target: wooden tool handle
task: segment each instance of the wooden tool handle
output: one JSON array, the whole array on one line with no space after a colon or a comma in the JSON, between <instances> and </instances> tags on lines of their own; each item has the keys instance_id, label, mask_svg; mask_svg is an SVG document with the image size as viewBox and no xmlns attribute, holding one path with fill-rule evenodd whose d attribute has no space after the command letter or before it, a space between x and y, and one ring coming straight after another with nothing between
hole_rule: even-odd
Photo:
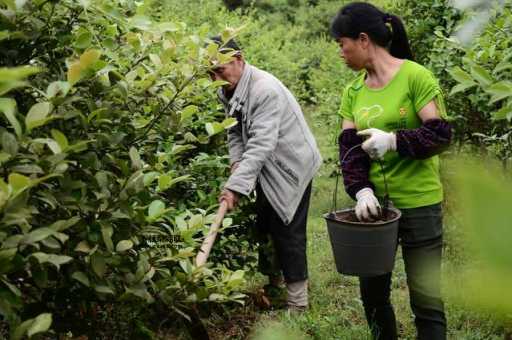
<instances>
[{"instance_id":1,"label":"wooden tool handle","mask_svg":"<svg viewBox=\"0 0 512 340\"><path fill-rule=\"evenodd\" d=\"M206 262L212 247L215 241L217 233L225 215L227 211L228 205L227 207L227 202L223 200L220 205L219 209L218 209L214 223L212 224L208 234L204 240L196 258L196 266L203 266Z\"/></svg>"}]
</instances>

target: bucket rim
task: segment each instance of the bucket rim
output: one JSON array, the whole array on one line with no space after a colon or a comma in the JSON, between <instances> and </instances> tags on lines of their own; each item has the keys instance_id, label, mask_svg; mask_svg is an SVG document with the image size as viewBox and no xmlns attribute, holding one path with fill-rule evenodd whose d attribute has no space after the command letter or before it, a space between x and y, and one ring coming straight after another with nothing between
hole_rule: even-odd
<instances>
[{"instance_id":1,"label":"bucket rim","mask_svg":"<svg viewBox=\"0 0 512 340\"><path fill-rule=\"evenodd\" d=\"M330 212L323 214L324 219L332 222L353 225L369 227L382 226L390 224L397 221L401 216L402 214L400 210L394 207L389 207L388 209L393 211L393 212L397 213L397 216L391 220L378 222L369 222L371 223L366 222L342 221L333 218L333 213L337 214L338 213L342 213L355 210L355 208L347 208L339 210L335 212Z\"/></svg>"}]
</instances>

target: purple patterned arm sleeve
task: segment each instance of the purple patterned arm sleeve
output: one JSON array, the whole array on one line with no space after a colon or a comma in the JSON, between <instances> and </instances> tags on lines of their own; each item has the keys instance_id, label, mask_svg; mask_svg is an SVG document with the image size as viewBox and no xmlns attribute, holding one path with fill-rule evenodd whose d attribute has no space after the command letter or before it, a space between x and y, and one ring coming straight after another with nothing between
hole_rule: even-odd
<instances>
[{"instance_id":1,"label":"purple patterned arm sleeve","mask_svg":"<svg viewBox=\"0 0 512 340\"><path fill-rule=\"evenodd\" d=\"M338 138L339 150L339 154L345 189L348 194L355 200L355 196L358 191L366 187L374 189L374 185L369 181L370 159L369 155L363 151L361 147L355 147L363 142L363 139L357 135L357 129L344 129Z\"/></svg>"},{"instance_id":2,"label":"purple patterned arm sleeve","mask_svg":"<svg viewBox=\"0 0 512 340\"><path fill-rule=\"evenodd\" d=\"M448 147L451 141L452 133L450 124L444 120L440 119L432 119L424 122L422 126L416 129L400 130L396 131L397 151L401 156L417 159L426 159L442 152Z\"/></svg>"}]
</instances>

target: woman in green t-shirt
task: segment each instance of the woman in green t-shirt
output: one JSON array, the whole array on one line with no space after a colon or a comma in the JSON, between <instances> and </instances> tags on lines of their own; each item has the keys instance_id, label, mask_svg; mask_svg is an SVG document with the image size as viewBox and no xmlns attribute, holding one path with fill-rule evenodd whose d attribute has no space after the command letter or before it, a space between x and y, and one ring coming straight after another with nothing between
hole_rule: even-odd
<instances>
[{"instance_id":1,"label":"woman in green t-shirt","mask_svg":"<svg viewBox=\"0 0 512 340\"><path fill-rule=\"evenodd\" d=\"M450 144L451 128L445 119L446 115L442 92L437 81L430 71L414 62L404 26L397 16L383 12L371 4L358 2L345 5L331 23L331 33L341 47L340 55L350 69L363 72L345 87L339 114L343 117L342 130L339 139L341 165L345 187L348 194L357 201L356 214L360 220L370 221L380 216L379 200L385 196L384 180L377 159L381 160L387 178L390 201L403 212L399 223L399 238L402 249L410 295L410 302L414 314L419 339L446 339L446 321L440 291L440 272L442 249L442 217L441 204L443 192L439 174L439 160L437 155ZM368 322L376 339L397 339L395 316L390 301L391 272L382 276L360 278L361 295Z\"/></svg>"}]
</instances>

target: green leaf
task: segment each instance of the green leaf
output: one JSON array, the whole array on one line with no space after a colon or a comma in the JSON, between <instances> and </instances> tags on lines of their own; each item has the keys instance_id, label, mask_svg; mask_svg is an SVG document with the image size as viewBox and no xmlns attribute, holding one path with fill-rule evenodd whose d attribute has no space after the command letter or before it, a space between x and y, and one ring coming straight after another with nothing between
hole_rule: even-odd
<instances>
[{"instance_id":1,"label":"green leaf","mask_svg":"<svg viewBox=\"0 0 512 340\"><path fill-rule=\"evenodd\" d=\"M154 172L151 172L144 174L144 180L143 178L144 186L149 186L155 179L159 177L160 173L158 172L152 171Z\"/></svg>"},{"instance_id":2,"label":"green leaf","mask_svg":"<svg viewBox=\"0 0 512 340\"><path fill-rule=\"evenodd\" d=\"M106 222L102 222L100 223L101 227L101 231L103 239L108 251L111 252L114 250L114 246L112 241L113 229L111 225Z\"/></svg>"},{"instance_id":3,"label":"green leaf","mask_svg":"<svg viewBox=\"0 0 512 340\"><path fill-rule=\"evenodd\" d=\"M47 89L46 94L49 99L60 96L65 97L68 93L71 87L71 85L66 81L56 81L49 84Z\"/></svg>"},{"instance_id":4,"label":"green leaf","mask_svg":"<svg viewBox=\"0 0 512 340\"><path fill-rule=\"evenodd\" d=\"M16 88L27 86L28 84L24 79L31 75L42 71L39 67L23 66L20 67L13 67L9 68L1 67L0 70L0 96L1 96Z\"/></svg>"},{"instance_id":5,"label":"green leaf","mask_svg":"<svg viewBox=\"0 0 512 340\"><path fill-rule=\"evenodd\" d=\"M193 134L190 132L186 132L184 136L183 136L185 141L190 143L191 142L193 143L198 142L198 138Z\"/></svg>"},{"instance_id":6,"label":"green leaf","mask_svg":"<svg viewBox=\"0 0 512 340\"><path fill-rule=\"evenodd\" d=\"M9 237L3 241L2 248L6 249L10 248L14 248L18 247L18 246L21 241L25 236L21 234L17 234ZM0 254L0 259L2 259L4 255L3 256L1 252Z\"/></svg>"},{"instance_id":7,"label":"green leaf","mask_svg":"<svg viewBox=\"0 0 512 340\"><path fill-rule=\"evenodd\" d=\"M210 293L208 300L212 302L223 301L224 301L228 298L225 295L216 293L212 293L211 295Z\"/></svg>"},{"instance_id":8,"label":"green leaf","mask_svg":"<svg viewBox=\"0 0 512 340\"><path fill-rule=\"evenodd\" d=\"M80 64L80 62L73 62L69 67L67 73L67 81L70 85L74 85L76 83L81 79L82 75L82 68Z\"/></svg>"},{"instance_id":9,"label":"green leaf","mask_svg":"<svg viewBox=\"0 0 512 340\"><path fill-rule=\"evenodd\" d=\"M180 123L182 123L186 120L190 118L199 111L198 107L195 105L189 105L182 110L180 118Z\"/></svg>"},{"instance_id":10,"label":"green leaf","mask_svg":"<svg viewBox=\"0 0 512 340\"><path fill-rule=\"evenodd\" d=\"M164 23L159 23L157 26L160 32L164 33L167 32L175 32L179 30L178 26L174 23L170 22L162 22Z\"/></svg>"},{"instance_id":11,"label":"green leaf","mask_svg":"<svg viewBox=\"0 0 512 340\"><path fill-rule=\"evenodd\" d=\"M90 283L89 279L85 273L80 271L77 271L73 273L71 277L84 285L88 287L90 287Z\"/></svg>"},{"instance_id":12,"label":"green leaf","mask_svg":"<svg viewBox=\"0 0 512 340\"><path fill-rule=\"evenodd\" d=\"M148 216L151 221L154 221L160 217L165 211L165 203L160 200L154 200L150 205L148 209Z\"/></svg>"},{"instance_id":13,"label":"green leaf","mask_svg":"<svg viewBox=\"0 0 512 340\"><path fill-rule=\"evenodd\" d=\"M69 238L69 236L63 233L57 232L50 238L48 239L47 240L55 238L59 240L60 242L64 244Z\"/></svg>"},{"instance_id":14,"label":"green leaf","mask_svg":"<svg viewBox=\"0 0 512 340\"><path fill-rule=\"evenodd\" d=\"M14 156L18 153L19 146L15 136L10 133L6 131L2 134L1 142L3 150L9 154L9 155Z\"/></svg>"},{"instance_id":15,"label":"green leaf","mask_svg":"<svg viewBox=\"0 0 512 340\"><path fill-rule=\"evenodd\" d=\"M79 242L75 248L74 251L79 252L85 253L89 253L91 250L91 249L87 241L83 240L84 241Z\"/></svg>"},{"instance_id":16,"label":"green leaf","mask_svg":"<svg viewBox=\"0 0 512 340\"><path fill-rule=\"evenodd\" d=\"M133 242L130 240L121 240L116 246L116 252L123 252L128 250L132 248L133 246Z\"/></svg>"},{"instance_id":17,"label":"green leaf","mask_svg":"<svg viewBox=\"0 0 512 340\"><path fill-rule=\"evenodd\" d=\"M59 144L54 140L50 138L37 138L32 140L33 144L34 143L46 144L54 154L59 154L63 151L62 150Z\"/></svg>"},{"instance_id":18,"label":"green leaf","mask_svg":"<svg viewBox=\"0 0 512 340\"><path fill-rule=\"evenodd\" d=\"M66 152L68 153L81 152L87 150L90 143L94 142L94 140L81 140L83 141L79 141L67 147Z\"/></svg>"},{"instance_id":19,"label":"green leaf","mask_svg":"<svg viewBox=\"0 0 512 340\"><path fill-rule=\"evenodd\" d=\"M224 129L228 129L232 127L237 125L238 122L236 118L227 118L221 123Z\"/></svg>"},{"instance_id":20,"label":"green leaf","mask_svg":"<svg viewBox=\"0 0 512 340\"><path fill-rule=\"evenodd\" d=\"M37 103L33 105L26 116L25 121L26 126L29 131L37 127L41 126L45 124L52 119L47 118L48 114L52 111L52 104L48 102L40 102L42 103Z\"/></svg>"},{"instance_id":21,"label":"green leaf","mask_svg":"<svg viewBox=\"0 0 512 340\"><path fill-rule=\"evenodd\" d=\"M488 93L493 96L492 97L490 103L491 104L492 104L498 101L506 98L512 96L512 82L508 81L501 81L492 85L485 90Z\"/></svg>"},{"instance_id":22,"label":"green leaf","mask_svg":"<svg viewBox=\"0 0 512 340\"><path fill-rule=\"evenodd\" d=\"M101 56L101 52L95 49L91 49L86 51L80 56L80 65L81 69L86 69L88 68L99 60Z\"/></svg>"},{"instance_id":23,"label":"green leaf","mask_svg":"<svg viewBox=\"0 0 512 340\"><path fill-rule=\"evenodd\" d=\"M11 168L11 171L14 171L18 173L29 174L29 175L34 174L43 174L44 172L41 167L38 166L34 164L19 164L21 165L16 165Z\"/></svg>"},{"instance_id":24,"label":"green leaf","mask_svg":"<svg viewBox=\"0 0 512 340\"><path fill-rule=\"evenodd\" d=\"M126 186L120 194L120 198L123 200L127 199L130 191L133 191L138 192L144 189L144 185L143 178L144 180L144 175L141 170L139 170L135 172L128 178Z\"/></svg>"},{"instance_id":25,"label":"green leaf","mask_svg":"<svg viewBox=\"0 0 512 340\"><path fill-rule=\"evenodd\" d=\"M129 19L129 24L133 27L142 30L148 30L150 29L152 25L152 21L147 17L142 15L137 15Z\"/></svg>"},{"instance_id":26,"label":"green leaf","mask_svg":"<svg viewBox=\"0 0 512 340\"><path fill-rule=\"evenodd\" d=\"M215 58L218 52L218 48L220 46L216 43L212 43L214 42L210 43L209 43L206 49L207 50L207 54L209 58Z\"/></svg>"},{"instance_id":27,"label":"green leaf","mask_svg":"<svg viewBox=\"0 0 512 340\"><path fill-rule=\"evenodd\" d=\"M244 282L244 271L242 270L237 270L230 276L228 280L227 285L233 289L238 287L242 285Z\"/></svg>"},{"instance_id":28,"label":"green leaf","mask_svg":"<svg viewBox=\"0 0 512 340\"><path fill-rule=\"evenodd\" d=\"M32 324L33 324L34 320L35 319L30 319L28 320L27 320L22 323L17 327L16 328L12 337L12 340L18 340L22 339L24 335L25 335Z\"/></svg>"},{"instance_id":29,"label":"green leaf","mask_svg":"<svg viewBox=\"0 0 512 340\"><path fill-rule=\"evenodd\" d=\"M103 285L97 285L96 287L95 285L95 290L99 293L106 294L110 294L115 295L115 293L113 289L107 286Z\"/></svg>"},{"instance_id":30,"label":"green leaf","mask_svg":"<svg viewBox=\"0 0 512 340\"><path fill-rule=\"evenodd\" d=\"M512 69L512 63L508 62L500 62L495 68L493 71L493 74L497 75L499 73L503 71L508 69Z\"/></svg>"},{"instance_id":31,"label":"green leaf","mask_svg":"<svg viewBox=\"0 0 512 340\"><path fill-rule=\"evenodd\" d=\"M90 257L90 259L91 267L96 275L101 278L105 275L107 268L105 259L102 255L97 252Z\"/></svg>"},{"instance_id":32,"label":"green leaf","mask_svg":"<svg viewBox=\"0 0 512 340\"><path fill-rule=\"evenodd\" d=\"M42 244L46 247L53 250L60 250L61 248L61 243L54 237L51 236L47 238L42 240L41 239L41 244ZM60 234L66 236L66 239L63 241L66 241L68 237L64 234Z\"/></svg>"},{"instance_id":33,"label":"green leaf","mask_svg":"<svg viewBox=\"0 0 512 340\"><path fill-rule=\"evenodd\" d=\"M202 215L200 214L196 214L192 216L188 222L188 228L191 229L195 229L203 227L204 223L204 220Z\"/></svg>"},{"instance_id":34,"label":"green leaf","mask_svg":"<svg viewBox=\"0 0 512 340\"><path fill-rule=\"evenodd\" d=\"M183 259L185 260L180 260L179 263L180 266L186 274L191 274L193 270L193 267L189 259Z\"/></svg>"},{"instance_id":35,"label":"green leaf","mask_svg":"<svg viewBox=\"0 0 512 340\"><path fill-rule=\"evenodd\" d=\"M52 235L55 234L55 230L46 227L42 227L32 231L28 234L24 236L24 237L21 241L22 244L34 244L42 240L43 240Z\"/></svg>"},{"instance_id":36,"label":"green leaf","mask_svg":"<svg viewBox=\"0 0 512 340\"><path fill-rule=\"evenodd\" d=\"M74 216L69 219L65 220L60 220L53 223L48 227L50 228L54 230L54 231L61 232L65 230L74 225L82 219L78 216Z\"/></svg>"},{"instance_id":37,"label":"green leaf","mask_svg":"<svg viewBox=\"0 0 512 340\"><path fill-rule=\"evenodd\" d=\"M15 195L26 189L31 186L31 181L28 177L15 173L11 173L8 178L8 182L12 189L12 194Z\"/></svg>"},{"instance_id":38,"label":"green leaf","mask_svg":"<svg viewBox=\"0 0 512 340\"><path fill-rule=\"evenodd\" d=\"M507 105L503 107L498 111L492 113L492 119L496 121L498 120L502 120L506 119L511 120L512 118L512 105Z\"/></svg>"},{"instance_id":39,"label":"green leaf","mask_svg":"<svg viewBox=\"0 0 512 340\"><path fill-rule=\"evenodd\" d=\"M170 188L177 183L184 181L185 181L191 177L190 175L186 175L175 178L173 178L168 174L164 174L159 177L159 185L158 187L159 191L164 191Z\"/></svg>"},{"instance_id":40,"label":"green leaf","mask_svg":"<svg viewBox=\"0 0 512 340\"><path fill-rule=\"evenodd\" d=\"M25 81L0 81L0 95L3 95L13 90L14 89L24 87L29 85L29 83Z\"/></svg>"},{"instance_id":41,"label":"green leaf","mask_svg":"<svg viewBox=\"0 0 512 340\"><path fill-rule=\"evenodd\" d=\"M175 218L175 224L179 231L184 231L188 229L188 226L186 222L182 216L178 216L176 217Z\"/></svg>"},{"instance_id":42,"label":"green leaf","mask_svg":"<svg viewBox=\"0 0 512 340\"><path fill-rule=\"evenodd\" d=\"M22 295L21 291L15 285L11 283L6 280L2 279L1 281L5 284L10 291L18 297L21 297Z\"/></svg>"},{"instance_id":43,"label":"green leaf","mask_svg":"<svg viewBox=\"0 0 512 340\"><path fill-rule=\"evenodd\" d=\"M450 96L460 92L463 92L468 89L477 85L476 83L467 83L465 84L458 84L453 87L449 95L451 95Z\"/></svg>"},{"instance_id":44,"label":"green leaf","mask_svg":"<svg viewBox=\"0 0 512 340\"><path fill-rule=\"evenodd\" d=\"M232 218L224 218L222 223L222 227L225 228L226 228L230 227L233 223L233 222Z\"/></svg>"},{"instance_id":45,"label":"green leaf","mask_svg":"<svg viewBox=\"0 0 512 340\"><path fill-rule=\"evenodd\" d=\"M11 125L14 129L17 136L21 137L22 133L22 129L15 115L16 115L16 101L10 98L0 98L0 110L5 116Z\"/></svg>"},{"instance_id":46,"label":"green leaf","mask_svg":"<svg viewBox=\"0 0 512 340\"><path fill-rule=\"evenodd\" d=\"M0 3L4 4L8 9L12 11L16 11L17 7L15 1L13 0L1 0Z\"/></svg>"},{"instance_id":47,"label":"green leaf","mask_svg":"<svg viewBox=\"0 0 512 340\"><path fill-rule=\"evenodd\" d=\"M162 174L158 179L158 190L160 191L164 191L168 189L172 180L172 176L168 174Z\"/></svg>"},{"instance_id":48,"label":"green leaf","mask_svg":"<svg viewBox=\"0 0 512 340\"><path fill-rule=\"evenodd\" d=\"M0 165L1 165L7 161L11 158L11 155L10 154L6 152L0 151Z\"/></svg>"},{"instance_id":49,"label":"green leaf","mask_svg":"<svg viewBox=\"0 0 512 340\"><path fill-rule=\"evenodd\" d=\"M451 76L458 82L465 85L474 84L476 85L476 83L470 75L459 67L459 66L453 68L448 71Z\"/></svg>"},{"instance_id":50,"label":"green leaf","mask_svg":"<svg viewBox=\"0 0 512 340\"><path fill-rule=\"evenodd\" d=\"M223 125L222 124L217 122L212 122L214 123L207 123L205 124L205 128L209 136L212 136L217 134L223 131L224 129Z\"/></svg>"},{"instance_id":51,"label":"green leaf","mask_svg":"<svg viewBox=\"0 0 512 340\"><path fill-rule=\"evenodd\" d=\"M21 80L26 78L34 74L36 74L42 71L42 69L38 67L26 66L19 66L21 67L4 68L0 68L0 81L8 81Z\"/></svg>"},{"instance_id":52,"label":"green leaf","mask_svg":"<svg viewBox=\"0 0 512 340\"><path fill-rule=\"evenodd\" d=\"M486 86L490 85L493 81L493 79L490 74L487 70L480 66L475 64L476 65L471 66L470 72L474 79L476 79L481 85Z\"/></svg>"},{"instance_id":53,"label":"green leaf","mask_svg":"<svg viewBox=\"0 0 512 340\"><path fill-rule=\"evenodd\" d=\"M90 5L90 0L79 0L81 6L85 8L83 9L87 9Z\"/></svg>"},{"instance_id":54,"label":"green leaf","mask_svg":"<svg viewBox=\"0 0 512 340\"><path fill-rule=\"evenodd\" d=\"M196 146L189 144L183 144L185 145L178 144L174 144L171 150L171 154L173 155L177 155L183 152L188 150L195 149L196 147Z\"/></svg>"},{"instance_id":55,"label":"green leaf","mask_svg":"<svg viewBox=\"0 0 512 340\"><path fill-rule=\"evenodd\" d=\"M38 315L28 329L27 334L29 338L33 336L35 334L44 332L48 331L52 323L52 314L48 313Z\"/></svg>"},{"instance_id":56,"label":"green leaf","mask_svg":"<svg viewBox=\"0 0 512 340\"><path fill-rule=\"evenodd\" d=\"M75 42L75 45L77 48L84 49L88 48L91 44L93 36L92 35L90 32L82 32L77 38Z\"/></svg>"},{"instance_id":57,"label":"green leaf","mask_svg":"<svg viewBox=\"0 0 512 340\"><path fill-rule=\"evenodd\" d=\"M69 144L67 139L65 135L61 132L59 130L53 129L51 130L51 134L53 138L57 143L62 151L64 151L68 148Z\"/></svg>"},{"instance_id":58,"label":"green leaf","mask_svg":"<svg viewBox=\"0 0 512 340\"><path fill-rule=\"evenodd\" d=\"M34 253L30 256L36 258L40 264L46 263L50 263L54 265L59 269L61 264L65 264L73 260L73 258L68 256L51 254L41 253L43 252L36 252L38 253Z\"/></svg>"},{"instance_id":59,"label":"green leaf","mask_svg":"<svg viewBox=\"0 0 512 340\"><path fill-rule=\"evenodd\" d=\"M3 30L4 31L0 31L0 41L2 41L8 39L9 39L10 35L9 31Z\"/></svg>"},{"instance_id":60,"label":"green leaf","mask_svg":"<svg viewBox=\"0 0 512 340\"><path fill-rule=\"evenodd\" d=\"M149 54L149 58L154 65L158 67L162 67L162 63L159 56L155 54Z\"/></svg>"},{"instance_id":61,"label":"green leaf","mask_svg":"<svg viewBox=\"0 0 512 340\"><path fill-rule=\"evenodd\" d=\"M18 249L15 247L8 249L4 249L0 250L0 273L4 273L4 272L8 271L8 265L9 265L16 254ZM5 241L2 247L6 247Z\"/></svg>"},{"instance_id":62,"label":"green leaf","mask_svg":"<svg viewBox=\"0 0 512 340\"><path fill-rule=\"evenodd\" d=\"M136 148L132 146L129 151L129 155L132 163L132 168L136 170L138 170L142 169L143 165L140 155Z\"/></svg>"}]
</instances>

